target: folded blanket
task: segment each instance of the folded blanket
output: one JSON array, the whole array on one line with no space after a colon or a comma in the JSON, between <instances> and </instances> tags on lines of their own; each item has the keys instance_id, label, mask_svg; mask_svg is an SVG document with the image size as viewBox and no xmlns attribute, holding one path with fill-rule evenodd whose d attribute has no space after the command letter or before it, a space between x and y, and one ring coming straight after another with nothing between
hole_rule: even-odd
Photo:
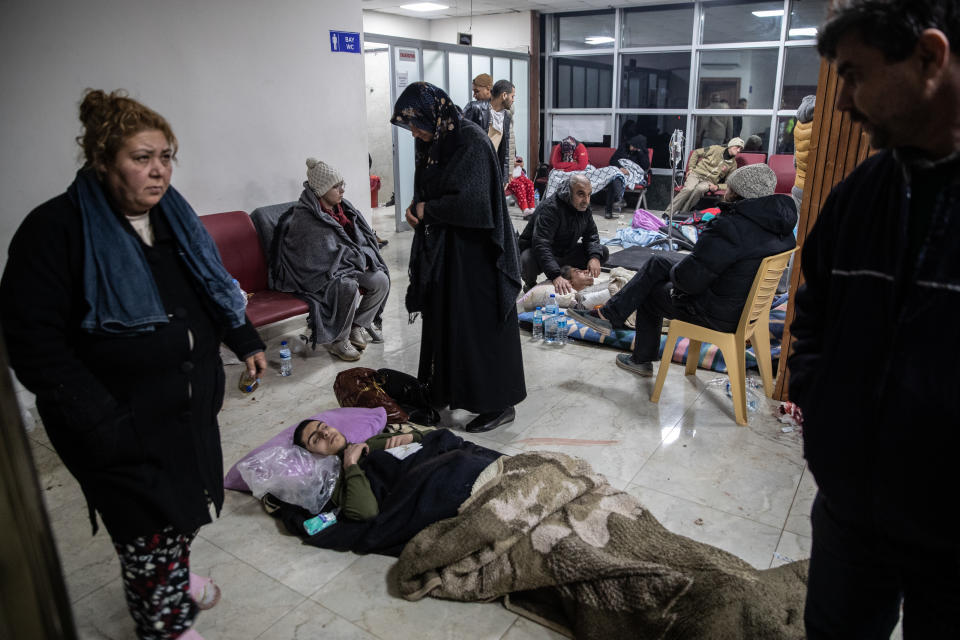
<instances>
[{"instance_id":1,"label":"folded blanket","mask_svg":"<svg viewBox=\"0 0 960 640\"><path fill-rule=\"evenodd\" d=\"M404 549L396 568L402 596L412 601L429 596L464 601L484 601L508 595L507 607L575 638L730 638L795 639L804 638L803 615L807 560L767 570L757 570L732 554L668 531L631 495L614 489L583 460L556 453L534 453L503 459L503 472L463 504L458 516L438 522L419 533Z\"/></svg>"}]
</instances>

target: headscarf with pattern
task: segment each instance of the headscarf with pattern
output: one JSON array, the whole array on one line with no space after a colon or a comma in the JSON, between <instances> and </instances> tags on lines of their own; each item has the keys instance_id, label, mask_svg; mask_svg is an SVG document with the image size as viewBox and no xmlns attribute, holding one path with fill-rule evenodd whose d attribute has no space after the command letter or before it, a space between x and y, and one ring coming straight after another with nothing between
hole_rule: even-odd
<instances>
[{"instance_id":1,"label":"headscarf with pattern","mask_svg":"<svg viewBox=\"0 0 960 640\"><path fill-rule=\"evenodd\" d=\"M422 130L432 132L434 136L432 142L425 142L419 139L415 139L415 157L417 166L422 167L439 164L446 139L456 137L459 132L461 120L461 110L443 90L427 82L416 82L411 84L402 92L395 105L391 123L402 128L410 129L411 124Z\"/></svg>"},{"instance_id":2,"label":"headscarf with pattern","mask_svg":"<svg viewBox=\"0 0 960 640\"><path fill-rule=\"evenodd\" d=\"M574 154L576 149L579 144L578 140L572 136L568 136L562 140L560 144L561 148L561 160L564 162L574 162Z\"/></svg>"}]
</instances>

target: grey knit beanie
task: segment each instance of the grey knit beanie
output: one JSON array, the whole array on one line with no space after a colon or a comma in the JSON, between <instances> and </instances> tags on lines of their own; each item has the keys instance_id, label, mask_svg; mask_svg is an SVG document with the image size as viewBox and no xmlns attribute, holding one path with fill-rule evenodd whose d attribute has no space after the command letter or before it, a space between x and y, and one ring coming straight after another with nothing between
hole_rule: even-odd
<instances>
[{"instance_id":1,"label":"grey knit beanie","mask_svg":"<svg viewBox=\"0 0 960 640\"><path fill-rule=\"evenodd\" d=\"M767 164L757 163L738 168L727 177L726 182L727 187L745 199L762 197L772 195L775 190L777 182L776 174Z\"/></svg>"},{"instance_id":2,"label":"grey knit beanie","mask_svg":"<svg viewBox=\"0 0 960 640\"><path fill-rule=\"evenodd\" d=\"M343 181L341 174L335 169L325 163L314 158L309 158L306 160L307 172L307 180L310 187L318 198L322 196L334 186Z\"/></svg>"}]
</instances>

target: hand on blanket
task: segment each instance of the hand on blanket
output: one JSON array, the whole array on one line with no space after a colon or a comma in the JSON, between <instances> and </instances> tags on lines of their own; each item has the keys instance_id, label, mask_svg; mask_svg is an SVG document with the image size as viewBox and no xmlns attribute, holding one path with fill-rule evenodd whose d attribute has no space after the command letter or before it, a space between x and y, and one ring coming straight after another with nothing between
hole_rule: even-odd
<instances>
[{"instance_id":1,"label":"hand on blanket","mask_svg":"<svg viewBox=\"0 0 960 640\"><path fill-rule=\"evenodd\" d=\"M412 205L406 210L405 215L407 223L412 227L416 227L422 219L424 214L424 203L420 201L415 207Z\"/></svg>"},{"instance_id":2,"label":"hand on blanket","mask_svg":"<svg viewBox=\"0 0 960 640\"><path fill-rule=\"evenodd\" d=\"M385 444L385 449L389 449L409 444L413 442L413 434L408 433L390 437Z\"/></svg>"},{"instance_id":3,"label":"hand on blanket","mask_svg":"<svg viewBox=\"0 0 960 640\"><path fill-rule=\"evenodd\" d=\"M344 451L343 460L343 468L345 469L357 463L363 453L367 452L370 449L366 443L355 443L353 444L348 444Z\"/></svg>"},{"instance_id":4,"label":"hand on blanket","mask_svg":"<svg viewBox=\"0 0 960 640\"><path fill-rule=\"evenodd\" d=\"M570 293L574 291L571 282L562 276L557 276L553 281L554 288L557 294L565 294Z\"/></svg>"}]
</instances>

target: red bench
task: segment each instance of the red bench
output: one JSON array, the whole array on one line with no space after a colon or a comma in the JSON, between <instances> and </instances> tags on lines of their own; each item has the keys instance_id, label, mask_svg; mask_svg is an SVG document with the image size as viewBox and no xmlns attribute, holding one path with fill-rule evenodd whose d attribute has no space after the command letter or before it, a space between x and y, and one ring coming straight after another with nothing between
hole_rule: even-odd
<instances>
[{"instance_id":1,"label":"red bench","mask_svg":"<svg viewBox=\"0 0 960 640\"><path fill-rule=\"evenodd\" d=\"M616 151L616 148L606 147L586 147L588 156L588 163L593 166L599 168L610 166L610 160ZM647 207L646 200L646 191L647 187L637 184L631 192L639 194L638 202L638 206ZM546 186L547 178L543 177L535 179L535 186L542 189ZM648 148L648 156L652 168L653 150ZM556 149L560 145L555 145L552 151Z\"/></svg>"},{"instance_id":2,"label":"red bench","mask_svg":"<svg viewBox=\"0 0 960 640\"><path fill-rule=\"evenodd\" d=\"M308 312L307 304L291 294L274 291L267 288L267 263L259 237L249 215L241 210L200 216L201 221L216 243L224 265L245 291L253 295L248 299L247 314L252 324L257 328Z\"/></svg>"},{"instance_id":3,"label":"red bench","mask_svg":"<svg viewBox=\"0 0 960 640\"><path fill-rule=\"evenodd\" d=\"M796 172L793 154L775 154L770 157L768 164L777 176L777 184L774 193L791 194L796 178Z\"/></svg>"}]
</instances>

